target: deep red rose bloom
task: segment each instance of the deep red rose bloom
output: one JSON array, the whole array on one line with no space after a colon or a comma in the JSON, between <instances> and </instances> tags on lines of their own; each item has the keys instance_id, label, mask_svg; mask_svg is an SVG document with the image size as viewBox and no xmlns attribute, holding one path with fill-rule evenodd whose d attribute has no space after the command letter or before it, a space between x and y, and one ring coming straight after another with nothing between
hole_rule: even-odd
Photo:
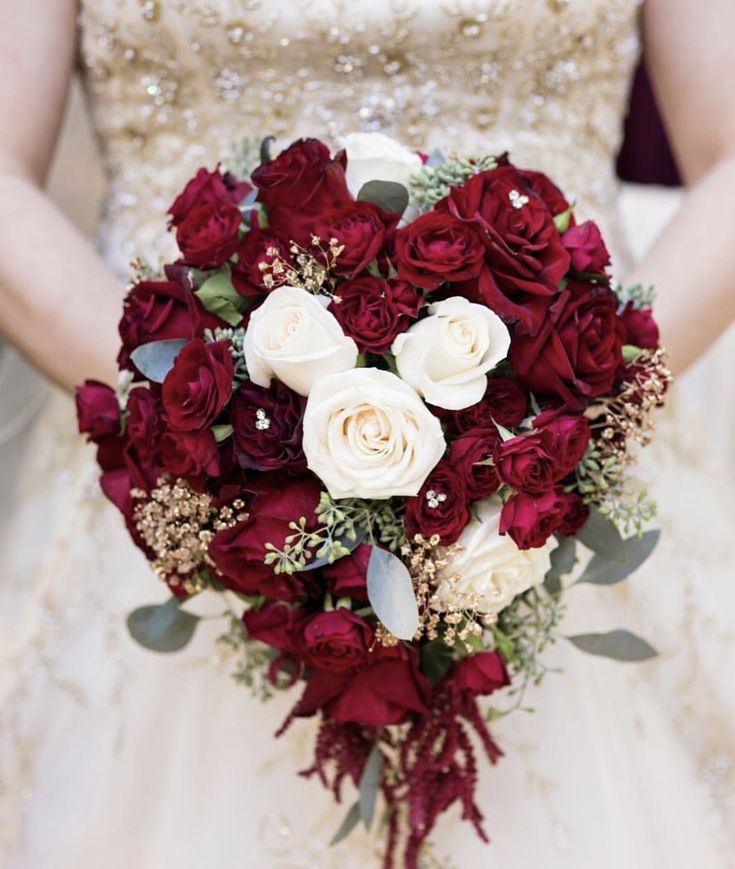
<instances>
[{"instance_id":1,"label":"deep red rose bloom","mask_svg":"<svg viewBox=\"0 0 735 869\"><path fill-rule=\"evenodd\" d=\"M399 277L427 290L436 290L445 282L459 282L477 278L482 267L484 254L484 247L482 239L474 227L446 212L432 211L421 215L396 233L395 248L396 265Z\"/></svg>"},{"instance_id":2,"label":"deep red rose bloom","mask_svg":"<svg viewBox=\"0 0 735 869\"><path fill-rule=\"evenodd\" d=\"M285 538L293 532L288 525L303 516L307 519L306 530L315 529L317 520L314 512L319 501L320 486L312 477L290 478L277 474L268 474L259 477L247 486L247 506L248 518L232 527L217 533L210 544L209 551L219 572L222 584L244 594L262 594L267 597L291 601L303 593L304 587L299 575L275 574L272 568L264 564L267 542L282 550Z\"/></svg>"},{"instance_id":3,"label":"deep red rose bloom","mask_svg":"<svg viewBox=\"0 0 735 869\"><path fill-rule=\"evenodd\" d=\"M650 309L640 309L633 307L633 303L629 301L619 316L625 329L626 334L625 343L644 349L657 349L660 341L659 330Z\"/></svg>"},{"instance_id":4,"label":"deep red rose bloom","mask_svg":"<svg viewBox=\"0 0 735 869\"><path fill-rule=\"evenodd\" d=\"M598 227L593 221L589 220L568 229L562 237L562 243L571 256L571 269L576 272L604 275L610 263L610 256Z\"/></svg>"},{"instance_id":5,"label":"deep red rose bloom","mask_svg":"<svg viewBox=\"0 0 735 869\"><path fill-rule=\"evenodd\" d=\"M388 351L397 335L407 329L416 318L423 303L423 297L406 281L394 279L387 280L369 275L365 275L340 284L335 292L339 300L332 302L329 309L339 322L345 334L354 339L361 353L370 352L380 355Z\"/></svg>"},{"instance_id":6,"label":"deep red rose bloom","mask_svg":"<svg viewBox=\"0 0 735 869\"><path fill-rule=\"evenodd\" d=\"M229 349L229 341L206 343L199 339L193 339L179 353L163 384L162 397L168 423L173 430L187 431L205 428L213 423L231 397L234 374L234 364Z\"/></svg>"},{"instance_id":7,"label":"deep red rose bloom","mask_svg":"<svg viewBox=\"0 0 735 869\"><path fill-rule=\"evenodd\" d=\"M565 492L558 494L564 506L561 523L558 529L558 533L564 536L570 537L578 533L584 525L589 517L590 510L579 495L573 492Z\"/></svg>"},{"instance_id":8,"label":"deep red rose bloom","mask_svg":"<svg viewBox=\"0 0 735 869\"><path fill-rule=\"evenodd\" d=\"M354 722L370 726L383 726L402 723L413 713L424 715L430 711L427 705L431 696L431 685L420 671L417 649L402 644L394 647L377 646L370 653L366 665L356 672L338 673L315 669L311 674L303 695L294 711L297 716L311 716L319 709L339 723Z\"/></svg>"},{"instance_id":9,"label":"deep red rose bloom","mask_svg":"<svg viewBox=\"0 0 735 869\"><path fill-rule=\"evenodd\" d=\"M544 397L556 396L570 408L580 408L593 398L610 392L622 373L622 345L624 338L624 330L616 314L616 299L611 290L601 286L570 279L565 289L548 308L538 334L531 336L516 331L512 337L509 358L521 382L532 391Z\"/></svg>"},{"instance_id":10,"label":"deep red rose bloom","mask_svg":"<svg viewBox=\"0 0 735 869\"><path fill-rule=\"evenodd\" d=\"M547 450L554 457L563 477L574 470L581 460L591 436L589 423L584 415L567 413L560 409L551 409L543 412L536 417L533 422L534 429L540 436Z\"/></svg>"},{"instance_id":11,"label":"deep red rose bloom","mask_svg":"<svg viewBox=\"0 0 735 869\"><path fill-rule=\"evenodd\" d=\"M339 608L333 611L318 613L303 626L303 655L305 663L312 667L338 672L342 672L353 669L366 661L374 633L372 628L359 616L344 608Z\"/></svg>"},{"instance_id":12,"label":"deep red rose bloom","mask_svg":"<svg viewBox=\"0 0 735 869\"><path fill-rule=\"evenodd\" d=\"M332 594L336 597L349 597L356 600L363 601L367 600L367 569L372 549L369 544L360 544L347 556L340 558L330 565L325 566L322 570L322 574Z\"/></svg>"},{"instance_id":13,"label":"deep red rose bloom","mask_svg":"<svg viewBox=\"0 0 735 869\"><path fill-rule=\"evenodd\" d=\"M497 651L486 651L470 655L457 664L451 676L452 687L462 692L468 692L473 696L490 694L499 689L508 685L510 681L504 660Z\"/></svg>"},{"instance_id":14,"label":"deep red rose bloom","mask_svg":"<svg viewBox=\"0 0 735 869\"><path fill-rule=\"evenodd\" d=\"M200 168L195 176L188 183L170 207L168 212L171 216L171 225L176 226L183 221L194 208L219 202L223 202L235 205L239 205L253 188L245 182L241 182L229 173L221 174L219 167L214 171L210 171L205 168Z\"/></svg>"},{"instance_id":15,"label":"deep red rose bloom","mask_svg":"<svg viewBox=\"0 0 735 869\"><path fill-rule=\"evenodd\" d=\"M486 497L495 492L499 486L498 472L492 463L488 464L488 459L492 460L495 448L500 443L500 436L496 427L491 425L485 428L474 428L467 431L451 443L448 455L448 462L465 482L468 498L473 501Z\"/></svg>"},{"instance_id":16,"label":"deep red rose bloom","mask_svg":"<svg viewBox=\"0 0 735 869\"><path fill-rule=\"evenodd\" d=\"M442 413L441 417L451 426L452 430L460 434L474 428L487 428L494 427L496 423L510 429L519 425L527 415L528 403L528 394L524 387L514 378L503 376L490 376L487 381L486 391L482 399L476 404L458 411Z\"/></svg>"},{"instance_id":17,"label":"deep red rose bloom","mask_svg":"<svg viewBox=\"0 0 735 869\"><path fill-rule=\"evenodd\" d=\"M184 263L202 269L214 269L225 263L234 253L238 245L238 233L243 220L238 208L232 204L221 202L213 202L193 209L177 227L176 238Z\"/></svg>"},{"instance_id":18,"label":"deep red rose bloom","mask_svg":"<svg viewBox=\"0 0 735 869\"><path fill-rule=\"evenodd\" d=\"M126 433L141 454L147 454L157 449L163 423L161 402L160 397L150 389L143 387L137 387L129 391L126 408L127 412Z\"/></svg>"},{"instance_id":19,"label":"deep red rose bloom","mask_svg":"<svg viewBox=\"0 0 735 869\"><path fill-rule=\"evenodd\" d=\"M162 461L169 472L188 481L197 480L203 476L216 478L220 473L220 453L213 433L210 428L191 431L167 431L161 437L160 445Z\"/></svg>"},{"instance_id":20,"label":"deep red rose bloom","mask_svg":"<svg viewBox=\"0 0 735 869\"><path fill-rule=\"evenodd\" d=\"M267 208L270 227L285 240L292 240L308 247L317 219L324 211L337 205L352 200L345 179L346 154L339 152L333 160L326 145L315 139L300 139L271 160L259 166L252 174L252 180L259 191L258 198Z\"/></svg>"},{"instance_id":21,"label":"deep red rose bloom","mask_svg":"<svg viewBox=\"0 0 735 869\"><path fill-rule=\"evenodd\" d=\"M562 523L567 505L561 491L551 489L536 497L520 493L511 496L502 508L499 529L500 534L509 534L519 548L524 550L543 546L551 535L557 531Z\"/></svg>"},{"instance_id":22,"label":"deep red rose bloom","mask_svg":"<svg viewBox=\"0 0 735 869\"><path fill-rule=\"evenodd\" d=\"M471 519L467 489L464 478L450 462L444 459L432 470L416 497L406 497L406 524L409 538L420 532L427 539L435 534L439 535L441 545L450 545L455 542Z\"/></svg>"},{"instance_id":23,"label":"deep red rose bloom","mask_svg":"<svg viewBox=\"0 0 735 869\"><path fill-rule=\"evenodd\" d=\"M546 205L552 215L556 216L568 210L571 205L561 191L544 173L526 169L520 169L516 168L526 184ZM502 159L498 161L502 165L511 165L508 161ZM570 214L570 225L574 225L574 217Z\"/></svg>"},{"instance_id":24,"label":"deep red rose bloom","mask_svg":"<svg viewBox=\"0 0 735 869\"><path fill-rule=\"evenodd\" d=\"M262 608L246 610L242 618L246 631L249 636L293 657L300 653L299 646L301 631L308 617L306 613L302 607L294 607L281 603L266 603Z\"/></svg>"},{"instance_id":25,"label":"deep red rose bloom","mask_svg":"<svg viewBox=\"0 0 735 869\"><path fill-rule=\"evenodd\" d=\"M230 420L234 428L235 453L242 467L262 471L270 471L282 468L306 470L306 462L302 448L302 423L305 400L274 377L267 389L248 381L244 382L233 396L230 408Z\"/></svg>"},{"instance_id":26,"label":"deep red rose bloom","mask_svg":"<svg viewBox=\"0 0 735 869\"><path fill-rule=\"evenodd\" d=\"M551 214L545 203L534 191L521 172L510 166L502 166L496 169L477 174L460 187L453 188L448 197L437 206L477 226L486 241L486 267L481 271L475 294L507 322L517 322L518 332L535 334L542 322L548 299L556 294L560 281L568 271L570 258L562 243Z\"/></svg>"},{"instance_id":27,"label":"deep red rose bloom","mask_svg":"<svg viewBox=\"0 0 735 869\"><path fill-rule=\"evenodd\" d=\"M374 204L360 201L348 201L324 211L315 225L315 233L325 245L334 238L344 249L337 258L334 270L337 274L353 277L366 268L372 261L376 259L392 235L399 218L398 214L385 212Z\"/></svg>"},{"instance_id":28,"label":"deep red rose bloom","mask_svg":"<svg viewBox=\"0 0 735 869\"><path fill-rule=\"evenodd\" d=\"M507 485L519 492L523 492L529 495L539 495L545 492L564 476L564 471L559 465L553 453L548 450L544 438L537 432L525 433L498 444L494 456L498 476Z\"/></svg>"},{"instance_id":29,"label":"deep red rose bloom","mask_svg":"<svg viewBox=\"0 0 735 869\"><path fill-rule=\"evenodd\" d=\"M250 297L263 295L269 291L264 282L264 276L272 273L272 267L275 259L291 265L292 258L287 245L270 231L261 229L252 229L244 235L237 251L237 261L232 268L232 281L237 292L246 297ZM276 254L268 253L275 250Z\"/></svg>"},{"instance_id":30,"label":"deep red rose bloom","mask_svg":"<svg viewBox=\"0 0 735 869\"><path fill-rule=\"evenodd\" d=\"M118 400L115 391L107 385L95 380L88 380L82 385L76 389L76 404L79 433L87 434L89 440L96 441L107 436L120 434L121 422Z\"/></svg>"}]
</instances>

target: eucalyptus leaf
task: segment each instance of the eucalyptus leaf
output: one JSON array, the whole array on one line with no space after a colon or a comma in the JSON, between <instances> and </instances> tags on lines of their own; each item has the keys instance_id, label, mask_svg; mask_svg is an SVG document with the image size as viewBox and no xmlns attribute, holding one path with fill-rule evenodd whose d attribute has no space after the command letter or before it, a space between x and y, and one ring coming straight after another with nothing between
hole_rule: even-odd
<instances>
[{"instance_id":1,"label":"eucalyptus leaf","mask_svg":"<svg viewBox=\"0 0 735 869\"><path fill-rule=\"evenodd\" d=\"M397 182L377 180L373 180L363 184L356 199L374 204L387 212L402 214L408 205L409 199L409 193L405 186Z\"/></svg>"},{"instance_id":2,"label":"eucalyptus leaf","mask_svg":"<svg viewBox=\"0 0 735 869\"><path fill-rule=\"evenodd\" d=\"M427 159L425 166L432 168L444 164L446 160L443 154L440 150L436 149L429 155L428 161Z\"/></svg>"},{"instance_id":3,"label":"eucalyptus leaf","mask_svg":"<svg viewBox=\"0 0 735 869\"><path fill-rule=\"evenodd\" d=\"M546 576L558 579L572 571L576 562L576 540L572 537L557 536L558 545L551 553L550 558L551 566Z\"/></svg>"},{"instance_id":4,"label":"eucalyptus leaf","mask_svg":"<svg viewBox=\"0 0 735 869\"><path fill-rule=\"evenodd\" d=\"M623 580L636 570L644 563L654 550L660 537L660 530L651 530L643 534L640 538L632 537L622 541L622 547L619 552L617 560L613 561L600 554L594 556L577 582L601 585L612 585Z\"/></svg>"},{"instance_id":5,"label":"eucalyptus leaf","mask_svg":"<svg viewBox=\"0 0 735 869\"><path fill-rule=\"evenodd\" d=\"M127 624L129 633L141 646L152 651L168 653L178 651L186 646L191 639L199 621L199 617L180 609L178 598L172 597L165 604L144 606L135 610L128 615Z\"/></svg>"},{"instance_id":6,"label":"eucalyptus leaf","mask_svg":"<svg viewBox=\"0 0 735 869\"><path fill-rule=\"evenodd\" d=\"M339 828L330 842L331 847L336 845L348 837L352 831L357 825L360 819L360 806L359 802L355 802L351 807Z\"/></svg>"},{"instance_id":7,"label":"eucalyptus leaf","mask_svg":"<svg viewBox=\"0 0 735 869\"><path fill-rule=\"evenodd\" d=\"M371 751L363 769L359 785L359 804L360 816L366 828L370 829L373 820L376 802L381 782L383 763L383 755L376 743Z\"/></svg>"},{"instance_id":8,"label":"eucalyptus leaf","mask_svg":"<svg viewBox=\"0 0 735 869\"><path fill-rule=\"evenodd\" d=\"M595 553L605 556L609 560L624 563L625 557L623 553L624 547L624 541L614 523L609 519L602 515L599 510L593 507L587 520L581 530L577 533L576 538Z\"/></svg>"},{"instance_id":9,"label":"eucalyptus leaf","mask_svg":"<svg viewBox=\"0 0 735 869\"><path fill-rule=\"evenodd\" d=\"M658 655L656 650L640 637L626 630L617 629L606 633L594 633L571 636L567 638L574 646L583 651L590 654L606 657L625 662L638 662L648 660Z\"/></svg>"},{"instance_id":10,"label":"eucalyptus leaf","mask_svg":"<svg viewBox=\"0 0 735 869\"><path fill-rule=\"evenodd\" d=\"M411 641L419 625L419 613L412 580L406 566L399 558L388 551L373 545L368 565L367 574L367 590L369 601L378 618L389 632L399 639Z\"/></svg>"},{"instance_id":11,"label":"eucalyptus leaf","mask_svg":"<svg viewBox=\"0 0 735 869\"><path fill-rule=\"evenodd\" d=\"M141 374L151 382L162 383L166 376L173 366L176 358L181 351L189 342L185 339L169 339L147 343L139 346L131 354L131 360Z\"/></svg>"},{"instance_id":12,"label":"eucalyptus leaf","mask_svg":"<svg viewBox=\"0 0 735 869\"><path fill-rule=\"evenodd\" d=\"M207 279L195 292L205 309L233 327L239 325L243 318L243 312L247 306L247 300L238 293L233 286L229 272L224 269L217 272Z\"/></svg>"}]
</instances>

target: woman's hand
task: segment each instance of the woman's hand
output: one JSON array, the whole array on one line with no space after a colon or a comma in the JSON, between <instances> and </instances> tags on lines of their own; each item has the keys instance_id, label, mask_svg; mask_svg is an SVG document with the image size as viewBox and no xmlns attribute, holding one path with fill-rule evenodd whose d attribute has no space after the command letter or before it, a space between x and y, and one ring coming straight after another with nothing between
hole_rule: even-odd
<instances>
[{"instance_id":1,"label":"woman's hand","mask_svg":"<svg viewBox=\"0 0 735 869\"><path fill-rule=\"evenodd\" d=\"M0 331L54 381L70 389L88 376L112 382L116 375L114 360L117 345L116 324L121 310L121 294L113 278L93 249L41 191L54 150L74 62L77 0L0 0L0 213Z\"/></svg>"}]
</instances>

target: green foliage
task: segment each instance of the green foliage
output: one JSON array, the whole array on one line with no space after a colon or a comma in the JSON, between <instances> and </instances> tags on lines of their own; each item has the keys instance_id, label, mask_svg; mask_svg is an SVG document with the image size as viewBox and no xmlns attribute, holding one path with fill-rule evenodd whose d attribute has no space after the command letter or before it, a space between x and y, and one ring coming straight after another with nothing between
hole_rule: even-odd
<instances>
[{"instance_id":1,"label":"green foliage","mask_svg":"<svg viewBox=\"0 0 735 869\"><path fill-rule=\"evenodd\" d=\"M409 193L405 186L396 182L377 180L373 180L363 184L356 199L377 205L384 211L391 213L403 214L409 202Z\"/></svg>"},{"instance_id":2,"label":"green foliage","mask_svg":"<svg viewBox=\"0 0 735 869\"><path fill-rule=\"evenodd\" d=\"M656 650L642 638L626 630L619 629L604 633L596 633L575 635L567 638L575 647L587 653L625 662L641 662L657 656Z\"/></svg>"},{"instance_id":3,"label":"green foliage","mask_svg":"<svg viewBox=\"0 0 735 869\"><path fill-rule=\"evenodd\" d=\"M236 656L236 662L232 675L235 681L247 687L255 698L264 702L274 696L276 689L290 687L285 678L283 685L278 684L274 685L268 677L269 668L276 652L265 644L248 636L240 619L233 613L228 615L228 628L216 641L222 650Z\"/></svg>"},{"instance_id":4,"label":"green foliage","mask_svg":"<svg viewBox=\"0 0 735 869\"><path fill-rule=\"evenodd\" d=\"M235 379L236 383L242 382L248 378L244 349L245 329L239 328L217 328L213 330L206 329L204 334L205 340L211 342L223 340L228 340L230 343L230 350L235 366Z\"/></svg>"},{"instance_id":5,"label":"green foliage","mask_svg":"<svg viewBox=\"0 0 735 869\"><path fill-rule=\"evenodd\" d=\"M497 164L493 157L485 156L474 158L453 158L434 165L428 164L422 167L411 177L411 201L422 211L428 211L439 201L449 194L451 187L460 186L475 174L495 168Z\"/></svg>"},{"instance_id":6,"label":"green foliage","mask_svg":"<svg viewBox=\"0 0 735 869\"><path fill-rule=\"evenodd\" d=\"M172 597L163 605L150 605L139 608L128 614L127 625L130 635L142 646L148 650L165 653L178 651L186 646L191 639L199 621L198 617L180 609L180 602L176 597Z\"/></svg>"},{"instance_id":7,"label":"green foliage","mask_svg":"<svg viewBox=\"0 0 735 869\"><path fill-rule=\"evenodd\" d=\"M413 638L419 626L419 611L413 581L405 564L400 558L389 551L373 545L367 569L367 592L369 601L377 617L387 630L398 639L409 641Z\"/></svg>"},{"instance_id":8,"label":"green foliage","mask_svg":"<svg viewBox=\"0 0 735 869\"><path fill-rule=\"evenodd\" d=\"M646 288L641 284L637 284L627 287L619 284L614 287L614 292L618 298L619 310L622 310L630 302L634 308L645 310L652 308L656 297L656 292L654 286L650 285Z\"/></svg>"},{"instance_id":9,"label":"green foliage","mask_svg":"<svg viewBox=\"0 0 735 869\"><path fill-rule=\"evenodd\" d=\"M232 327L237 327L242 320L244 313L253 300L241 296L235 289L232 283L229 271L226 267L210 275L194 293L207 311L214 314Z\"/></svg>"}]
</instances>

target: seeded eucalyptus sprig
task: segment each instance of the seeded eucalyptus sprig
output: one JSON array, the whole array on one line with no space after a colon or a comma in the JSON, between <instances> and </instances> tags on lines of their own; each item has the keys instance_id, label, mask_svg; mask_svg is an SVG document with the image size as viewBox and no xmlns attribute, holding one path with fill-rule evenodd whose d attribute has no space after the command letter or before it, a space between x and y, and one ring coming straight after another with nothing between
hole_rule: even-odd
<instances>
[{"instance_id":1,"label":"seeded eucalyptus sprig","mask_svg":"<svg viewBox=\"0 0 735 869\"><path fill-rule=\"evenodd\" d=\"M497 164L494 158L489 156L472 158L454 158L431 164L431 160L413 175L410 181L412 202L422 211L430 210L436 203L449 194L451 188L460 186L475 174L495 168Z\"/></svg>"}]
</instances>

